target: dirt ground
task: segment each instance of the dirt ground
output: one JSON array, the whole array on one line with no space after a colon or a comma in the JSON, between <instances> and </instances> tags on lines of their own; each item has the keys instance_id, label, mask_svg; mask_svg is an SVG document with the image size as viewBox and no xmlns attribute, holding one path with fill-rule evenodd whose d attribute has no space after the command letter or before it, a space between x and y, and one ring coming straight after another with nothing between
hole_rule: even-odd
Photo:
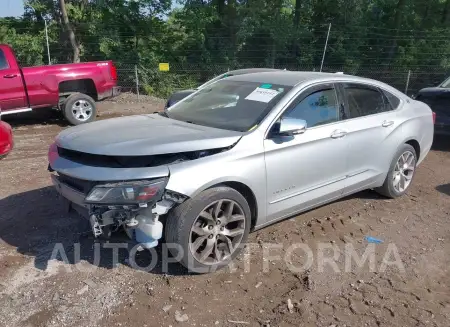
<instances>
[{"instance_id":1,"label":"dirt ground","mask_svg":"<svg viewBox=\"0 0 450 327\"><path fill-rule=\"evenodd\" d=\"M40 327L45 326L277 326L450 326L450 141L445 138L437 138L433 149L417 171L413 184L407 196L394 200L386 199L369 190L281 222L251 234L249 241L253 245L234 262L236 267L205 275L191 275L177 264L170 264L167 270L160 264L150 271L130 267L127 250L120 250L118 263L114 265L112 251L105 242L94 240L85 221L73 214L68 215L51 186L46 157L48 147L58 132L68 126L53 114L8 117L7 121L14 127L15 149L0 165L0 326ZM126 95L113 102L100 103L100 119L132 114L150 113L163 108L163 101L142 97L138 103L134 96ZM350 249L361 255L369 246L374 246L374 269L368 261L360 268L354 264L350 270L345 268ZM290 264L299 267L306 263L305 251L292 251L285 260L267 257L285 256L291 244L304 244L313 250L313 264L306 270L289 269ZM336 250L336 266L329 265L321 266L317 258L318 248L325 245ZM137 253L136 259L143 268L151 259L150 252ZM55 246L63 249L67 260L61 256L51 260ZM366 235L385 241L380 244L367 243ZM122 235L116 235L111 241L126 242ZM275 244L282 244L282 249L274 249ZM382 265L388 260L397 264Z\"/></svg>"}]
</instances>

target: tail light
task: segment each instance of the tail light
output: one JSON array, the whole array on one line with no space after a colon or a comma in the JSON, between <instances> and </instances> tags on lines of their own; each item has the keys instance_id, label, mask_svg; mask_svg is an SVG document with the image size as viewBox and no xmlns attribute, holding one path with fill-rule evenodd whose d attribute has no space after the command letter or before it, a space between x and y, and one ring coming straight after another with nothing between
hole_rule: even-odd
<instances>
[{"instance_id":1,"label":"tail light","mask_svg":"<svg viewBox=\"0 0 450 327\"><path fill-rule=\"evenodd\" d=\"M117 70L115 66L111 62L110 68L110 72L111 78L112 80L116 80L118 79Z\"/></svg>"},{"instance_id":2,"label":"tail light","mask_svg":"<svg viewBox=\"0 0 450 327\"><path fill-rule=\"evenodd\" d=\"M433 124L437 123L436 122L436 113L434 112L432 112Z\"/></svg>"}]
</instances>

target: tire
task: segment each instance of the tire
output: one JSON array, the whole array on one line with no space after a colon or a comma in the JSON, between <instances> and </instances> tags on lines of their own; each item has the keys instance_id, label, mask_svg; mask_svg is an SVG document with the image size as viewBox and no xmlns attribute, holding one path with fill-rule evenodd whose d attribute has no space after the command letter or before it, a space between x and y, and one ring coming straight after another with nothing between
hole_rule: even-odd
<instances>
[{"instance_id":1,"label":"tire","mask_svg":"<svg viewBox=\"0 0 450 327\"><path fill-rule=\"evenodd\" d=\"M204 191L195 197L188 200L172 210L168 215L165 227L165 233L166 245L173 256L191 272L200 273L214 272L230 263L241 251L248 238L251 220L251 211L245 198L237 191L229 187L219 186ZM203 261L199 260L199 256L201 257L210 242L215 242L211 254ZM209 208L212 208L214 222L209 225L210 218L205 219L199 215ZM231 207L233 219L230 223L226 224L226 211ZM236 239L225 236L221 233L229 233L237 230L242 234L236 235ZM204 248L203 252L197 253L193 248L200 243L200 249ZM219 205L224 209L217 215L213 214ZM230 251L228 239L236 243L231 247L235 250ZM209 234L196 234L193 228ZM214 260L219 254L219 260ZM236 217L240 221L233 221ZM213 225L212 232L210 229Z\"/></svg>"},{"instance_id":2,"label":"tire","mask_svg":"<svg viewBox=\"0 0 450 327\"><path fill-rule=\"evenodd\" d=\"M387 197L392 198L396 198L401 196L406 193L412 182L415 175L415 171L417 162L417 155L415 149L411 145L407 144L403 144L396 153L391 163L389 170L383 185L379 188L376 189L377 192ZM409 177L409 182L404 189L399 189L394 185L397 179L393 180L395 176L399 176L396 170L397 163L398 163L401 157L408 153L413 154L413 164L411 165L413 168L412 174ZM400 183L396 186L401 185Z\"/></svg>"},{"instance_id":3,"label":"tire","mask_svg":"<svg viewBox=\"0 0 450 327\"><path fill-rule=\"evenodd\" d=\"M67 98L64 103L62 111L65 119L72 125L78 125L94 121L97 113L95 100L89 96L85 94L81 93L74 93Z\"/></svg>"}]
</instances>

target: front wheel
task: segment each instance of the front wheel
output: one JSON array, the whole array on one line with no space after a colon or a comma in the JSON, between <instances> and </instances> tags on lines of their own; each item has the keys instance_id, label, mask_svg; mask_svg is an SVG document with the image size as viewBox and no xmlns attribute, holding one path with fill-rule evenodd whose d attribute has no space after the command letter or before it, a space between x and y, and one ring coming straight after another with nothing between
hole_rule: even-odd
<instances>
[{"instance_id":1,"label":"front wheel","mask_svg":"<svg viewBox=\"0 0 450 327\"><path fill-rule=\"evenodd\" d=\"M96 116L96 104L94 99L89 96L85 94L79 93L74 93L67 98L64 103L63 108L63 114L66 120L72 125L78 125L89 122L95 120Z\"/></svg>"},{"instance_id":2,"label":"front wheel","mask_svg":"<svg viewBox=\"0 0 450 327\"><path fill-rule=\"evenodd\" d=\"M165 233L167 246L174 257L190 271L198 273L212 272L225 266L233 260L240 252L248 237L251 219L251 211L245 198L237 190L223 186L206 190L195 197L186 201L169 213L166 223Z\"/></svg>"},{"instance_id":3,"label":"front wheel","mask_svg":"<svg viewBox=\"0 0 450 327\"><path fill-rule=\"evenodd\" d=\"M406 193L407 190L411 184L414 176L417 162L417 155L415 150L410 144L403 144L394 157L385 181L382 187L375 190L383 195L391 198L395 198L401 196Z\"/></svg>"}]
</instances>

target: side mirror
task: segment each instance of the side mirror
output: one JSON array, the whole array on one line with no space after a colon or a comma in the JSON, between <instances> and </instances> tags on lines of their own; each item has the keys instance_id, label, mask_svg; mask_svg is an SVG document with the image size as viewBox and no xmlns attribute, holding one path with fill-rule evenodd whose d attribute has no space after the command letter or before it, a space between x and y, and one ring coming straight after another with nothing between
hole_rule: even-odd
<instances>
[{"instance_id":1,"label":"side mirror","mask_svg":"<svg viewBox=\"0 0 450 327\"><path fill-rule=\"evenodd\" d=\"M301 119L294 118L288 117L284 117L286 118L281 118L279 128L279 135L288 136L290 136L304 133L305 132L307 127L307 123L305 120Z\"/></svg>"}]
</instances>

